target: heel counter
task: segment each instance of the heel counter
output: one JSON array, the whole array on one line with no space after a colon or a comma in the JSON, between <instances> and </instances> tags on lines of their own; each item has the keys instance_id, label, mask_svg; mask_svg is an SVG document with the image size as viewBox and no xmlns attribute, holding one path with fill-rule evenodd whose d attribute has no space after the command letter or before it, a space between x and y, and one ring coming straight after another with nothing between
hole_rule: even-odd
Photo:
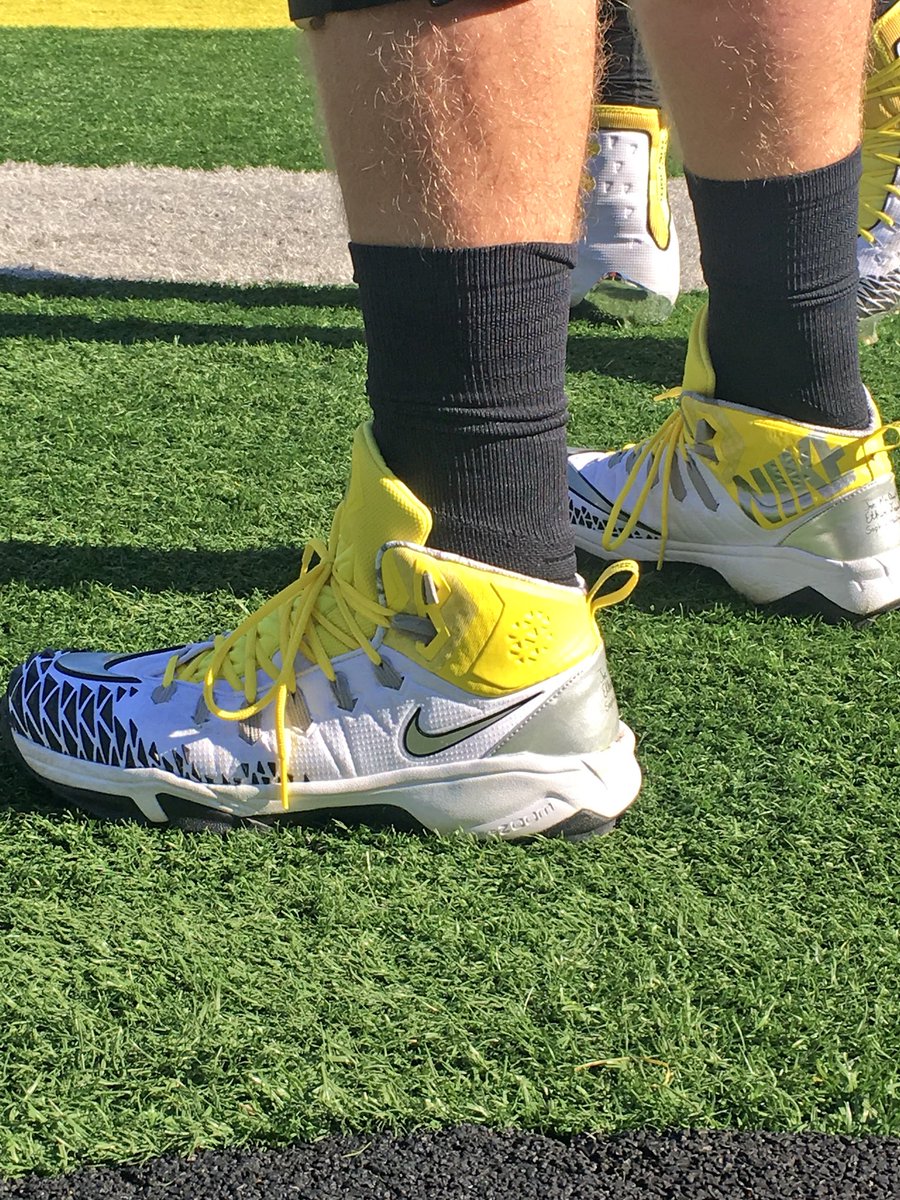
<instances>
[{"instance_id":1,"label":"heel counter","mask_svg":"<svg viewBox=\"0 0 900 1200\"><path fill-rule=\"evenodd\" d=\"M603 750L613 743L619 730L619 713L614 689L607 665L605 649L601 648L581 671L561 686L501 743L495 748L493 755L527 752L553 756L590 753Z\"/></svg>"},{"instance_id":2,"label":"heel counter","mask_svg":"<svg viewBox=\"0 0 900 1200\"><path fill-rule=\"evenodd\" d=\"M785 538L781 545L836 560L853 561L883 553L900 545L900 502L894 477L892 473L863 486L832 502L819 512L811 516Z\"/></svg>"}]
</instances>

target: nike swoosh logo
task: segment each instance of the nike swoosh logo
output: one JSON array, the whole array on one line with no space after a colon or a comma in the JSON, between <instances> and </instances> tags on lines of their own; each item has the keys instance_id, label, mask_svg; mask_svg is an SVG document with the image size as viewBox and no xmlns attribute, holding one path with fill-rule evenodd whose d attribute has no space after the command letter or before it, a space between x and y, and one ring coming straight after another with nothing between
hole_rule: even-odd
<instances>
[{"instance_id":1,"label":"nike swoosh logo","mask_svg":"<svg viewBox=\"0 0 900 1200\"><path fill-rule=\"evenodd\" d=\"M504 709L473 722L446 730L435 732L423 730L419 722L423 708L418 708L405 728L403 736L403 747L410 756L419 758L431 756L440 753L489 728L531 701L535 696L529 696Z\"/></svg>"},{"instance_id":2,"label":"nike swoosh logo","mask_svg":"<svg viewBox=\"0 0 900 1200\"><path fill-rule=\"evenodd\" d=\"M114 656L104 652L84 651L69 651L62 654L57 658L54 667L61 673L75 678L101 682L120 684L139 684L147 680L144 676L129 673L127 668L145 659L162 657L166 660L172 653L181 653L184 649L183 645L168 648L131 654ZM125 674L117 670L121 667L125 669Z\"/></svg>"},{"instance_id":3,"label":"nike swoosh logo","mask_svg":"<svg viewBox=\"0 0 900 1200\"><path fill-rule=\"evenodd\" d=\"M80 679L119 684L141 682L140 678L124 674L118 674L108 668L116 664L117 660L106 654L94 652L66 652L57 659L55 666L60 673Z\"/></svg>"}]
</instances>

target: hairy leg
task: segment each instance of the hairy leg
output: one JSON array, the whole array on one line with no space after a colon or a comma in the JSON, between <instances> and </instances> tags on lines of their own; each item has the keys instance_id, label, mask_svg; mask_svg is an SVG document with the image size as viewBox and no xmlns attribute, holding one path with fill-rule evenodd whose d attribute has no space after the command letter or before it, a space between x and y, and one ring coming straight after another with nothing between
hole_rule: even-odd
<instances>
[{"instance_id":1,"label":"hairy leg","mask_svg":"<svg viewBox=\"0 0 900 1200\"><path fill-rule=\"evenodd\" d=\"M398 246L473 247L520 242L569 242L573 238L579 185L588 131L594 63L595 0L531 0L485 11L485 5L464 0L433 10L422 0L409 2L331 16L309 37L332 151L354 241Z\"/></svg>"},{"instance_id":2,"label":"hairy leg","mask_svg":"<svg viewBox=\"0 0 900 1200\"><path fill-rule=\"evenodd\" d=\"M694 174L712 179L761 179L809 171L844 159L858 144L865 55L871 16L871 0L632 0L644 45L652 59L667 103L673 112L687 166Z\"/></svg>"}]
</instances>

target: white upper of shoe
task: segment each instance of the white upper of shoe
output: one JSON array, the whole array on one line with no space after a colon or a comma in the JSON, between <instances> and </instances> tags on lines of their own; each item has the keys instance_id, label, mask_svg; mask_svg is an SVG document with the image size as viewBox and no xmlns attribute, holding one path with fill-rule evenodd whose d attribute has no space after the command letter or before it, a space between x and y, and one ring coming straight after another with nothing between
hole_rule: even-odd
<instances>
[{"instance_id":1,"label":"white upper of shoe","mask_svg":"<svg viewBox=\"0 0 900 1200\"><path fill-rule=\"evenodd\" d=\"M171 651L131 657L50 653L35 656L25 667L21 686L11 698L13 730L33 741L84 760L122 768L159 768L201 784L246 786L254 790L274 784L278 772L274 704L247 720L226 720L210 712L203 698L203 684L178 680L164 688L161 682ZM319 668L311 664L298 671L298 690L288 700L286 719L289 772L295 781L338 783L420 767L423 761L443 764L480 759L492 753L551 696L584 671L585 664L519 693L498 698L479 698L439 679L396 651L382 651L389 669L379 671L362 651L352 651L333 660L340 684L335 688ZM246 705L245 697L220 680L215 687L215 704L233 712ZM261 672L258 684L262 692L270 681Z\"/></svg>"},{"instance_id":2,"label":"white upper of shoe","mask_svg":"<svg viewBox=\"0 0 900 1200\"><path fill-rule=\"evenodd\" d=\"M664 524L668 548L680 545L735 547L778 547L798 537L798 531L808 522L820 522L823 509L811 494L796 491L773 494L749 479L743 489L744 503L776 520L796 506L797 518L773 528L760 524L742 507L708 465L701 430L696 439L682 444L672 458L665 518L663 512L666 495L664 466L672 451L665 447L656 458L649 455L629 483L641 446L610 452L571 450L568 465L571 515L578 541L586 548L599 550L614 506L621 496L622 500L613 539L639 505L639 521L620 551L647 560L658 556ZM639 498L651 471L655 478L642 502ZM891 488L886 502L892 505L895 492ZM815 436L817 427L808 426L810 435ZM714 407L716 402L704 399L703 404Z\"/></svg>"},{"instance_id":3,"label":"white upper of shoe","mask_svg":"<svg viewBox=\"0 0 900 1200\"><path fill-rule=\"evenodd\" d=\"M680 284L680 258L677 233L671 221L668 248L659 247L648 226L651 135L641 130L600 130L595 133L600 152L589 160L588 167L594 186L585 198L584 229L572 282L573 303L579 301L603 276L614 273L674 303L678 296Z\"/></svg>"}]
</instances>

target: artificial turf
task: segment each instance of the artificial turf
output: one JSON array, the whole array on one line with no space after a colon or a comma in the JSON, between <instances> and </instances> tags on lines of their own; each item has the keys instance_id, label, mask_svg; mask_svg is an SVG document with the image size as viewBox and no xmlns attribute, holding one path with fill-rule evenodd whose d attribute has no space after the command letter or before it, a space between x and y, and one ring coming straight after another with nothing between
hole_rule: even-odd
<instances>
[{"instance_id":1,"label":"artificial turf","mask_svg":"<svg viewBox=\"0 0 900 1200\"><path fill-rule=\"evenodd\" d=\"M890 615L861 630L757 612L699 568L648 572L634 599L603 616L622 712L639 734L646 789L615 835L592 843L519 846L340 828L212 837L102 825L56 806L2 754L0 941L0 1173L12 1174L217 1145L467 1121L561 1132L675 1126L900 1133L898 863L900 840L896 776L900 618ZM48 644L133 650L198 637L229 626L263 595L291 578L305 537L323 533L343 483L354 424L365 414L362 328L351 290L0 282L0 471L5 481L0 571L0 684L23 656ZM677 381L694 297L663 328L638 332L601 324L585 309L571 327L570 370L574 441L614 444L652 431L669 409L652 396ZM878 346L864 350L867 375L888 416L900 417L896 362L900 324L888 324Z\"/></svg>"},{"instance_id":2,"label":"artificial turf","mask_svg":"<svg viewBox=\"0 0 900 1200\"><path fill-rule=\"evenodd\" d=\"M0 28L0 74L14 83L6 89L0 133L0 160L83 166L111 166L129 163L195 168L274 166L292 170L321 170L327 165L301 36L294 28L255 30ZM675 152L669 162L670 174L683 174Z\"/></svg>"},{"instance_id":3,"label":"artificial turf","mask_svg":"<svg viewBox=\"0 0 900 1200\"><path fill-rule=\"evenodd\" d=\"M0 129L0 160L108 166L129 163L205 168L271 165L291 169L322 169L324 162L310 87L299 60L300 35L292 28L268 30L91 30L40 28L0 28L0 73L6 82Z\"/></svg>"}]
</instances>

